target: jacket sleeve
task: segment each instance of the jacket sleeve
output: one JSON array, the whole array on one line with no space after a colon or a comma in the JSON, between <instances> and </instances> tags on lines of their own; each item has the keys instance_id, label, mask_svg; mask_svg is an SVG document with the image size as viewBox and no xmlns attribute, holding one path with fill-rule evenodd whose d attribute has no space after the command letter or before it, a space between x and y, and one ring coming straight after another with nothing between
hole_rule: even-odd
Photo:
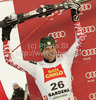
<instances>
[{"instance_id":1,"label":"jacket sleeve","mask_svg":"<svg viewBox=\"0 0 96 100\"><path fill-rule=\"evenodd\" d=\"M13 55L13 52L11 55L10 50L10 48L9 43L10 45L9 40L8 42L7 40L3 42L3 52L6 63L21 71L26 72L27 72L33 76L34 78L36 75L36 69L37 71L36 67L37 69L36 65L35 65L31 63L28 62L30 61L25 61L20 59L16 59Z\"/></svg>"},{"instance_id":2,"label":"jacket sleeve","mask_svg":"<svg viewBox=\"0 0 96 100\"><path fill-rule=\"evenodd\" d=\"M63 57L67 64L72 65L73 61L73 59L80 55L81 53L81 49L84 43L85 37L84 32L83 34L83 30L79 21L74 22L73 20L74 25L75 35L76 39L74 43L64 55L63 53Z\"/></svg>"}]
</instances>

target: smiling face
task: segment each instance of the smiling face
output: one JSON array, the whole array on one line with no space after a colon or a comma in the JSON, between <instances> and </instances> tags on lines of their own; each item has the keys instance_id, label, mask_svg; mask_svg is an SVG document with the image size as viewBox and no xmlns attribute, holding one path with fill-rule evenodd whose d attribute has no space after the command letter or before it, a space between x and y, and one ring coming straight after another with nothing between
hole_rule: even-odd
<instances>
[{"instance_id":1,"label":"smiling face","mask_svg":"<svg viewBox=\"0 0 96 100\"><path fill-rule=\"evenodd\" d=\"M56 58L57 50L56 52L56 47L54 46L48 46L44 48L42 52L43 57L48 60L50 61L54 61Z\"/></svg>"}]
</instances>

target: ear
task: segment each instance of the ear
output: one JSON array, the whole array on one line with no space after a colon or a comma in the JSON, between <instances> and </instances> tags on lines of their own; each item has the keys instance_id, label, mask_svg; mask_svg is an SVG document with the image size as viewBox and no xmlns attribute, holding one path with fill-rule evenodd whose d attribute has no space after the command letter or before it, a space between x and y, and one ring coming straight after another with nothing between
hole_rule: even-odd
<instances>
[{"instance_id":1,"label":"ear","mask_svg":"<svg viewBox=\"0 0 96 100\"><path fill-rule=\"evenodd\" d=\"M43 52L41 52L42 57L43 56Z\"/></svg>"},{"instance_id":2,"label":"ear","mask_svg":"<svg viewBox=\"0 0 96 100\"><path fill-rule=\"evenodd\" d=\"M44 58L45 55L45 52L42 51L41 54Z\"/></svg>"},{"instance_id":3,"label":"ear","mask_svg":"<svg viewBox=\"0 0 96 100\"><path fill-rule=\"evenodd\" d=\"M41 55L44 56L44 52L42 50Z\"/></svg>"}]
</instances>

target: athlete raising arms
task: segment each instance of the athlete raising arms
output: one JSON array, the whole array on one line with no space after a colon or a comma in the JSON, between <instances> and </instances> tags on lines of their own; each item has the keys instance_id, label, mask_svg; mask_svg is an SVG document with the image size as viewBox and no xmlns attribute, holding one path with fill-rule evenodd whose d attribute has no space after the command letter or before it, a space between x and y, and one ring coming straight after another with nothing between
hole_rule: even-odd
<instances>
[{"instance_id":1,"label":"athlete raising arms","mask_svg":"<svg viewBox=\"0 0 96 100\"><path fill-rule=\"evenodd\" d=\"M71 11L72 20L74 24L75 32L76 39L74 43L69 50L60 57L58 58L56 58L57 53L56 50L56 45L53 37L44 37L40 40L39 47L40 45L40 50L44 58L44 60L36 63L34 64L28 61L21 60L19 59L15 59L12 55L14 54L10 54L10 49L9 45L10 35L11 29L13 28L11 24L11 26L3 27L2 29L2 33L3 49L5 60L8 64L18 69L19 70L27 72L35 78L35 81L41 93L43 100L56 100L54 99L61 100L74 100L74 97L72 92L71 79L71 68L73 61L74 57L77 57L79 54L81 50L81 48L84 42L85 38L83 33L82 28L80 24L78 16L79 12L80 5L76 3L72 3L71 5L70 3Z\"/></svg>"}]
</instances>

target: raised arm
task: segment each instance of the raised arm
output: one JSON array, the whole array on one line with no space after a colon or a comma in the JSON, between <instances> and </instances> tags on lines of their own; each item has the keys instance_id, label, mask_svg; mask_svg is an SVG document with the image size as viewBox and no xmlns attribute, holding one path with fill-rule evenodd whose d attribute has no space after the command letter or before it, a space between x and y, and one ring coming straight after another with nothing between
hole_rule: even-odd
<instances>
[{"instance_id":1,"label":"raised arm","mask_svg":"<svg viewBox=\"0 0 96 100\"><path fill-rule=\"evenodd\" d=\"M2 29L2 34L3 48L4 57L6 62L7 63L17 69L21 71L27 72L26 71L34 77L35 77L37 72L36 71L37 65L33 64L28 61L26 61L19 59L14 58L13 54L10 54L10 45L9 47L10 41L10 35L11 31L14 26L15 25L12 25L4 27Z\"/></svg>"},{"instance_id":2,"label":"raised arm","mask_svg":"<svg viewBox=\"0 0 96 100\"><path fill-rule=\"evenodd\" d=\"M12 66L21 71L27 72L23 69L23 68L13 62L13 60L11 56L12 56L10 53L9 44L7 40L3 42L3 52L6 63Z\"/></svg>"},{"instance_id":3,"label":"raised arm","mask_svg":"<svg viewBox=\"0 0 96 100\"><path fill-rule=\"evenodd\" d=\"M81 50L85 40L85 36L83 32L83 30L79 21L78 22L74 22L74 28L76 36L76 42L77 42L74 58L75 56L75 58L81 54Z\"/></svg>"},{"instance_id":4,"label":"raised arm","mask_svg":"<svg viewBox=\"0 0 96 100\"><path fill-rule=\"evenodd\" d=\"M76 39L74 43L66 53L64 54L63 55L64 58L67 63L67 64L71 65L73 62L73 58L75 57L76 58L79 54L80 56L82 46L83 46L85 38L83 31L83 30L79 21L79 16L78 15L80 11L80 5L76 3L72 3L71 5L70 3L71 11L71 17L74 25L75 35Z\"/></svg>"}]
</instances>

